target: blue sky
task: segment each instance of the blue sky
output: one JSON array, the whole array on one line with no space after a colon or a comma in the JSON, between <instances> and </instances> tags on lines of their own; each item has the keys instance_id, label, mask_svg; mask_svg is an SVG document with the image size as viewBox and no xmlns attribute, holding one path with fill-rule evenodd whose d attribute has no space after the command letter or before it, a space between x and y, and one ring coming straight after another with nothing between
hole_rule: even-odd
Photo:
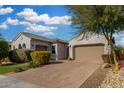
<instances>
[{"instance_id":1,"label":"blue sky","mask_svg":"<svg viewBox=\"0 0 124 93\"><path fill-rule=\"evenodd\" d=\"M52 6L42 5L41 6L35 5L26 5L28 6L22 5L13 5L15 6L9 5L11 6L3 5L5 6L0 6L0 32L7 41L11 41L15 36L21 32L26 32L35 34L43 36L50 38L57 38L65 40L69 40L75 36L76 34L74 33L78 30L74 28L73 27L71 24L71 20L70 20L72 15L68 10L66 6L60 5L55 5L57 6L51 5ZM119 45L124 46L124 31L119 35L115 34L116 43Z\"/></svg>"},{"instance_id":2,"label":"blue sky","mask_svg":"<svg viewBox=\"0 0 124 93\"><path fill-rule=\"evenodd\" d=\"M66 6L46 6L38 6L26 5L28 6L18 5L14 6L10 5L11 6L3 5L5 6L1 6L0 15L0 32L7 41L8 41L12 40L15 36L21 32L27 32L35 34L40 35L51 38L59 38L64 40L68 40L72 38L75 34L74 33L76 29L74 29L71 25L70 19L71 17L71 13L69 13L66 7ZM32 20L33 18L33 22Z\"/></svg>"}]
</instances>

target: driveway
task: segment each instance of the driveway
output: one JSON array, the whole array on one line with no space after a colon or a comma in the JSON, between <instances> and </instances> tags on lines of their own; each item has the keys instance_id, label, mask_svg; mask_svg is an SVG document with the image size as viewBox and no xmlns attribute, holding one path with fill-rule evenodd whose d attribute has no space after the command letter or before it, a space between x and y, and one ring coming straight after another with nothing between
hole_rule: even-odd
<instances>
[{"instance_id":1,"label":"driveway","mask_svg":"<svg viewBox=\"0 0 124 93\"><path fill-rule=\"evenodd\" d=\"M56 87L65 88L76 88L80 87L85 80L87 80L87 78L101 65L97 63L99 62L83 62L67 61L61 61L63 62L54 63L47 65L45 65L45 66L34 69L28 70L23 72L11 74L8 76L21 80L35 84L46 87L53 88L58 88Z\"/></svg>"}]
</instances>

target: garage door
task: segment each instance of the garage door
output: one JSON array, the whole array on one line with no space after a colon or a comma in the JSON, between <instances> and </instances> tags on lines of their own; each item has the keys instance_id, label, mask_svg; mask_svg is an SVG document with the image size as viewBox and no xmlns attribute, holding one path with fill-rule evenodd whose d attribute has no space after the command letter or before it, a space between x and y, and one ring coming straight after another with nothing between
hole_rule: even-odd
<instances>
[{"instance_id":1,"label":"garage door","mask_svg":"<svg viewBox=\"0 0 124 93\"><path fill-rule=\"evenodd\" d=\"M75 59L83 62L88 62L86 61L94 62L98 62L102 61L101 55L104 53L104 46L102 45L89 45L85 46L76 46L75 49Z\"/></svg>"}]
</instances>

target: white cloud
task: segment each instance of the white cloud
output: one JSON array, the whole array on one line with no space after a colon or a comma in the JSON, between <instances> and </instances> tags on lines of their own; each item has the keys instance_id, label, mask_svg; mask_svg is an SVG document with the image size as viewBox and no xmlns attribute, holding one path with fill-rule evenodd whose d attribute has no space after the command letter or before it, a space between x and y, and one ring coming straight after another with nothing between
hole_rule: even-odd
<instances>
[{"instance_id":1,"label":"white cloud","mask_svg":"<svg viewBox=\"0 0 124 93\"><path fill-rule=\"evenodd\" d=\"M37 13L33 11L34 10L30 8L26 8L21 12L17 13L17 15L23 17L27 19L30 17L37 16Z\"/></svg>"},{"instance_id":2,"label":"white cloud","mask_svg":"<svg viewBox=\"0 0 124 93\"><path fill-rule=\"evenodd\" d=\"M60 24L67 25L71 24L71 17L69 16L62 16L58 17L60 16L54 16L56 17L51 17L50 19L45 21L46 24L51 25L59 25Z\"/></svg>"},{"instance_id":3,"label":"white cloud","mask_svg":"<svg viewBox=\"0 0 124 93\"><path fill-rule=\"evenodd\" d=\"M52 32L46 32L41 35L47 36L56 35Z\"/></svg>"},{"instance_id":4,"label":"white cloud","mask_svg":"<svg viewBox=\"0 0 124 93\"><path fill-rule=\"evenodd\" d=\"M28 26L29 26L33 25L29 22L25 21L22 21L18 23L21 25Z\"/></svg>"},{"instance_id":5,"label":"white cloud","mask_svg":"<svg viewBox=\"0 0 124 93\"><path fill-rule=\"evenodd\" d=\"M38 25L34 24L26 28L26 31L30 32L34 31L32 32L40 32L51 31L57 29L57 27L48 26Z\"/></svg>"},{"instance_id":6,"label":"white cloud","mask_svg":"<svg viewBox=\"0 0 124 93\"><path fill-rule=\"evenodd\" d=\"M114 34L115 39L116 43L116 45L119 45L124 47L124 31L121 32L117 34Z\"/></svg>"},{"instance_id":7,"label":"white cloud","mask_svg":"<svg viewBox=\"0 0 124 93\"><path fill-rule=\"evenodd\" d=\"M124 37L122 38L121 38L117 41L117 45L123 46L124 48Z\"/></svg>"},{"instance_id":8,"label":"white cloud","mask_svg":"<svg viewBox=\"0 0 124 93\"><path fill-rule=\"evenodd\" d=\"M10 7L6 7L8 8L0 8L0 15L5 15L5 14L13 12L13 9Z\"/></svg>"},{"instance_id":9,"label":"white cloud","mask_svg":"<svg viewBox=\"0 0 124 93\"><path fill-rule=\"evenodd\" d=\"M5 23L1 23L3 24L0 24L0 29L7 29L8 27Z\"/></svg>"},{"instance_id":10,"label":"white cloud","mask_svg":"<svg viewBox=\"0 0 124 93\"><path fill-rule=\"evenodd\" d=\"M49 14L44 14L39 16L37 15L38 16L33 16L28 18L24 18L27 20L34 23L41 22L45 22L49 20L50 19L48 15Z\"/></svg>"},{"instance_id":11,"label":"white cloud","mask_svg":"<svg viewBox=\"0 0 124 93\"><path fill-rule=\"evenodd\" d=\"M11 25L18 25L19 24L19 20L17 19L13 19L9 18L6 20L6 24Z\"/></svg>"},{"instance_id":12,"label":"white cloud","mask_svg":"<svg viewBox=\"0 0 124 93\"><path fill-rule=\"evenodd\" d=\"M51 17L47 14L38 15L35 11L32 10L34 9L27 8L22 11L23 12L17 13L17 15L22 17L26 20L34 23L41 22L43 22L48 25L58 25L62 24L63 25L67 25L71 24L71 16L57 16Z\"/></svg>"}]
</instances>

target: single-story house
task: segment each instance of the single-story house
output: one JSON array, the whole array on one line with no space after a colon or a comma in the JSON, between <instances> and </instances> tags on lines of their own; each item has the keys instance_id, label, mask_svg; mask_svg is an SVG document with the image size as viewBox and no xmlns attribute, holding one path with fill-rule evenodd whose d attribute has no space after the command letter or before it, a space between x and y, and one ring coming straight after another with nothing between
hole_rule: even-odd
<instances>
[{"instance_id":1,"label":"single-story house","mask_svg":"<svg viewBox=\"0 0 124 93\"><path fill-rule=\"evenodd\" d=\"M106 54L110 54L112 52L110 52L111 50L106 39L105 39L104 35L99 35L95 34L91 33L93 34L89 34L85 36L82 34L83 35L79 35L75 37L69 41L69 57L72 59L79 61L86 62L88 61L95 62L93 61L98 62L104 61L102 59L102 55Z\"/></svg>"},{"instance_id":2,"label":"single-story house","mask_svg":"<svg viewBox=\"0 0 124 93\"><path fill-rule=\"evenodd\" d=\"M36 35L29 33L23 32L19 34L12 40L11 45L11 50L16 49L27 49L40 51L39 50L49 51L51 54L51 59L57 60L61 60L69 58L68 57L74 60L78 61L87 62L87 61L94 62L99 62L103 61L101 56L105 54L110 54L111 52L111 50L106 39L105 39L104 35L90 34L87 35L87 37L84 37L84 35L79 35L70 40L69 43L66 41L58 39L49 39L45 37Z\"/></svg>"},{"instance_id":3,"label":"single-story house","mask_svg":"<svg viewBox=\"0 0 124 93\"><path fill-rule=\"evenodd\" d=\"M53 39L55 40L49 39L47 38L42 36L36 35L30 33L24 32L23 32L19 34L12 40L11 45L11 50L18 49L24 49L35 50L39 51L40 50L45 51L49 51L51 54L51 59L59 60L62 59L66 59L67 57L68 46L68 42L67 42L63 40L57 39Z\"/></svg>"}]
</instances>

